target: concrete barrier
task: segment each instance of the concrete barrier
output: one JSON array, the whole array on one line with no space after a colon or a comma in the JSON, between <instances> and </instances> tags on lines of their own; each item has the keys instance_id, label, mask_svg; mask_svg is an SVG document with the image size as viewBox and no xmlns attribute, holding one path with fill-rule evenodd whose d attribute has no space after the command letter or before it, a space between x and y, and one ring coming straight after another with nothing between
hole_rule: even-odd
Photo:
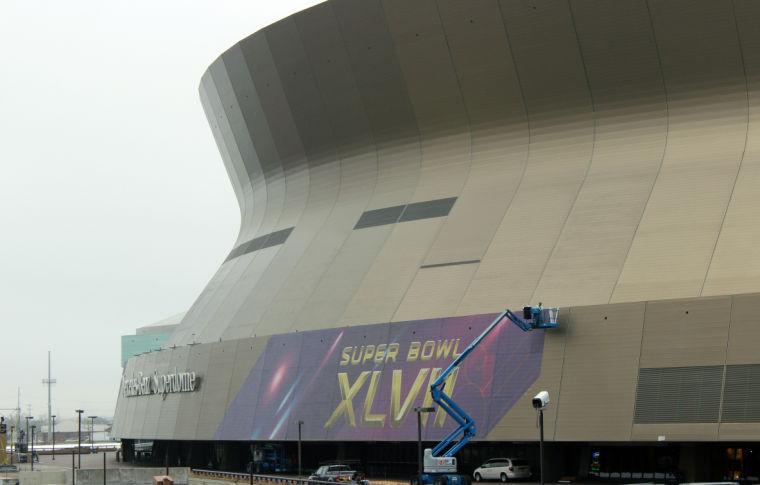
<instances>
[{"instance_id":1,"label":"concrete barrier","mask_svg":"<svg viewBox=\"0 0 760 485\"><path fill-rule=\"evenodd\" d=\"M189 480L188 485L230 485L232 484L245 485L249 483L249 479L218 479L194 476L190 476Z\"/></svg>"},{"instance_id":2,"label":"concrete barrier","mask_svg":"<svg viewBox=\"0 0 760 485\"><path fill-rule=\"evenodd\" d=\"M115 468L106 470L106 485L148 485L152 484L152 477L158 475L164 475L166 471L165 467L152 467L148 468ZM76 471L76 485L103 485L103 469L82 469ZM169 475L174 481L175 485L186 485L188 482L188 468L182 467L169 467ZM32 484L35 485L46 485L44 484Z\"/></svg>"},{"instance_id":3,"label":"concrete barrier","mask_svg":"<svg viewBox=\"0 0 760 485\"><path fill-rule=\"evenodd\" d=\"M66 485L70 479L70 471L68 474L64 471L21 471L19 474L19 485Z\"/></svg>"}]
</instances>

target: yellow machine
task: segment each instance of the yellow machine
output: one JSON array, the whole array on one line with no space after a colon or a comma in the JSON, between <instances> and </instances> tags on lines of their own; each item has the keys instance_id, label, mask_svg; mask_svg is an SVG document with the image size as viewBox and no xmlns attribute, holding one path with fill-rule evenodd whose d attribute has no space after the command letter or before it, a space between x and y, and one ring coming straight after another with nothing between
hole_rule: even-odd
<instances>
[{"instance_id":1,"label":"yellow machine","mask_svg":"<svg viewBox=\"0 0 760 485\"><path fill-rule=\"evenodd\" d=\"M7 441L6 437L7 433L7 427L4 417L0 417L0 466L9 465L9 458L6 449Z\"/></svg>"}]
</instances>

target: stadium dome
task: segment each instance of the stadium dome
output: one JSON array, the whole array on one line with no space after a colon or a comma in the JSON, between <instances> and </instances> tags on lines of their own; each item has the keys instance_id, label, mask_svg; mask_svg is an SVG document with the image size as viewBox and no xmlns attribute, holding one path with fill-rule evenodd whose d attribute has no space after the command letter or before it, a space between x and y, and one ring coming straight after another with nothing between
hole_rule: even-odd
<instances>
[{"instance_id":1,"label":"stadium dome","mask_svg":"<svg viewBox=\"0 0 760 485\"><path fill-rule=\"evenodd\" d=\"M539 303L561 307L560 330L528 333L505 327L471 366L460 369L456 396L475 408L481 441L502 443L535 439L535 417L528 401L535 391L548 388L556 404L547 411L548 440L571 443L638 443L645 447L667 438L698 454L688 443L760 440L760 360L755 349L760 327L754 320L760 301L760 223L760 2L749 0L589 0L365 1L331 0L277 22L234 45L211 64L201 80L200 97L240 206L241 228L234 247L162 351L129 360L113 433L126 439L238 441L296 440L297 421L304 420L304 440L331 442L413 441L417 435L411 405L424 402L428 379L501 310ZM134 391L139 377L197 372L198 389L164 393L163 399ZM436 416L425 431L429 442L440 438L452 423Z\"/></svg>"}]
</instances>

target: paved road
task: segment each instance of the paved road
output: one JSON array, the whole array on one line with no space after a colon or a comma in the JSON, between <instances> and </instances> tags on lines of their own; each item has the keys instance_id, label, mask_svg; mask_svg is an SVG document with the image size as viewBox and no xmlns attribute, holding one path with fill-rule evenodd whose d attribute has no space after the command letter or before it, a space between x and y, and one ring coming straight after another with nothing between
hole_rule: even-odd
<instances>
[{"instance_id":1,"label":"paved road","mask_svg":"<svg viewBox=\"0 0 760 485\"><path fill-rule=\"evenodd\" d=\"M131 468L137 466L131 463L117 462L115 452L102 452L93 454L81 454L81 465L82 469L103 468L103 455L106 454L106 464L107 468ZM63 455L57 453L54 460L52 455L40 455L40 462L34 464L34 470L70 470L72 465L72 455L70 452ZM19 469L25 471L31 469L31 465L27 463L19 465ZM78 457L74 453L74 463L78 465ZM8 474L10 478L14 474ZM5 473L0 476L5 476Z\"/></svg>"}]
</instances>

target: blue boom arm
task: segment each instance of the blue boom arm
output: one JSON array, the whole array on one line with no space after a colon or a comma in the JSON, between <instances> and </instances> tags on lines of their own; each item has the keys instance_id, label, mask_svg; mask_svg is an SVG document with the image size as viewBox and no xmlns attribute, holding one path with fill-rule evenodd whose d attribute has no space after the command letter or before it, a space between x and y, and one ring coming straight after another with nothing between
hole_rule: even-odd
<instances>
[{"instance_id":1,"label":"blue boom arm","mask_svg":"<svg viewBox=\"0 0 760 485\"><path fill-rule=\"evenodd\" d=\"M436 457L440 456L449 457L453 456L476 435L476 426L474 421L468 413L453 401L452 397L445 393L445 382L448 377L475 348L487 337L490 332L506 318L523 331L527 332L534 329L557 328L556 319L544 318L547 311L540 307L525 307L523 312L524 316L531 316L527 319L522 318L508 309L498 315L480 335L471 342L468 346L437 378L431 385L431 394L434 401L449 415L456 421L459 426L448 435L432 449L432 456Z\"/></svg>"}]
</instances>

